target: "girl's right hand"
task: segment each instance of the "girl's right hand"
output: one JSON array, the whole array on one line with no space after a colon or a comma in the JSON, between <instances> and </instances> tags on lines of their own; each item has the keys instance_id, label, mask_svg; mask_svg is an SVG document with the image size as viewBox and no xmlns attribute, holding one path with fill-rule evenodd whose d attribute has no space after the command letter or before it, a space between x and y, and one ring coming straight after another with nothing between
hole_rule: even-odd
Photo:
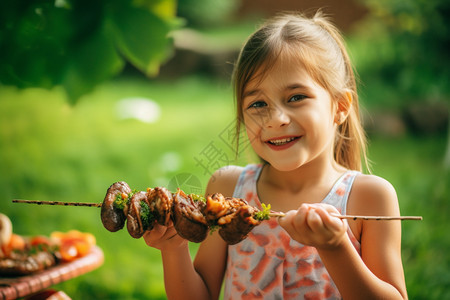
<instances>
[{"instance_id":1,"label":"girl's right hand","mask_svg":"<svg viewBox=\"0 0 450 300\"><path fill-rule=\"evenodd\" d=\"M289 234L293 239L302 244L315 247L319 249L332 249L336 248L342 244L346 238L347 226L347 222L339 219L330 215L330 213L339 214L338 210L334 207L327 204L318 203L314 204L302 204L297 211L288 211L285 216L279 219L279 223Z\"/></svg>"},{"instance_id":2,"label":"girl's right hand","mask_svg":"<svg viewBox=\"0 0 450 300\"><path fill-rule=\"evenodd\" d=\"M169 250L173 250L188 244L188 240L184 239L178 235L172 222L167 226L168 227L156 224L152 230L149 230L144 233L143 237L145 241L148 246L153 247L162 251Z\"/></svg>"}]
</instances>

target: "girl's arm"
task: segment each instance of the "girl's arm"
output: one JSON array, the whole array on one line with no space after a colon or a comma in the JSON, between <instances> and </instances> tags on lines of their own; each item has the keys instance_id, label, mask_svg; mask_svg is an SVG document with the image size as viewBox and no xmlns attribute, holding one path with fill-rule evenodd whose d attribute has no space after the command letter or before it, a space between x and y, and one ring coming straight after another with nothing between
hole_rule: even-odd
<instances>
[{"instance_id":1,"label":"girl's arm","mask_svg":"<svg viewBox=\"0 0 450 300\"><path fill-rule=\"evenodd\" d=\"M209 299L208 291L200 275L194 269L188 247L188 241L180 237L171 223L168 227L157 225L150 231L145 232L143 237L147 245L159 249L161 253L163 265L164 279L166 294L168 299Z\"/></svg>"},{"instance_id":2,"label":"girl's arm","mask_svg":"<svg viewBox=\"0 0 450 300\"><path fill-rule=\"evenodd\" d=\"M227 245L216 231L205 240L200 246L194 261L194 267L201 275L208 288L209 294L211 299L218 299L219 297L225 271L226 267L227 251ZM206 195L209 195L215 193L221 193L225 196L233 196L234 190L242 168L233 166L228 166L215 172L208 184Z\"/></svg>"},{"instance_id":3,"label":"girl's arm","mask_svg":"<svg viewBox=\"0 0 450 300\"><path fill-rule=\"evenodd\" d=\"M211 235L201 244L196 257L194 266L192 261L188 246L188 241L180 237L176 232L172 224L167 227L156 225L151 231L147 231L144 235L144 239L147 244L160 250L162 258L164 273L164 280L167 297L169 299L217 299L219 295L225 269L227 248L225 243L217 233ZM227 172L219 170L213 176L210 181L206 190L206 195L216 192L223 191L224 195L231 196L234 190L234 185L237 179L229 178L229 176L238 172L237 168L231 168Z\"/></svg>"},{"instance_id":4,"label":"girl's arm","mask_svg":"<svg viewBox=\"0 0 450 300\"><path fill-rule=\"evenodd\" d=\"M401 259L401 230L400 221L363 221L357 226L352 226L353 230L357 229L356 236L360 236L361 248L361 258L357 253L346 233L347 223L330 215L329 212L337 212L333 207L317 204L319 205L304 205L296 212L289 212L286 219L281 219L280 224L290 233L293 238L302 243L316 247L324 264L344 299L406 299L407 296ZM399 211L397 197L394 189L388 182L376 176L361 175L356 178L349 200L347 209L349 214L370 215L399 215Z\"/></svg>"}]
</instances>

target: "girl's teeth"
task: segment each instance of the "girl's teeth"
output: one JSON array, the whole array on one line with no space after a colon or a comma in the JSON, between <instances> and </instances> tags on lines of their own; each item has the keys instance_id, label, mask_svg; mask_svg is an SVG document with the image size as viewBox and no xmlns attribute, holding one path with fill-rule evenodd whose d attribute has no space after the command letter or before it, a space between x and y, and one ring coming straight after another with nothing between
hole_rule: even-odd
<instances>
[{"instance_id":1,"label":"girl's teeth","mask_svg":"<svg viewBox=\"0 0 450 300\"><path fill-rule=\"evenodd\" d=\"M291 137L293 138L288 138L276 140L273 140L269 141L270 143L279 146L277 145L282 145L287 143L290 142L296 138Z\"/></svg>"}]
</instances>

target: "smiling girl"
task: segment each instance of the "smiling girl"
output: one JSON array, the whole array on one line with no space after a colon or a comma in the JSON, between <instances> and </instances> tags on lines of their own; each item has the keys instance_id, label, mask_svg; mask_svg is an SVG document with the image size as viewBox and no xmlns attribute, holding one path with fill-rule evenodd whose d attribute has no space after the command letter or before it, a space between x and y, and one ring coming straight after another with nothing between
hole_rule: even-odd
<instances>
[{"instance_id":1,"label":"smiling girl","mask_svg":"<svg viewBox=\"0 0 450 300\"><path fill-rule=\"evenodd\" d=\"M360 220L347 222L335 217L331 213L359 215L400 215L395 189L385 180L379 177L362 173L362 162L366 162L364 133L360 122L355 80L350 61L341 37L336 28L319 12L312 19L298 14L284 14L267 21L248 39L241 52L235 68L234 79L237 110L237 132L244 126L253 149L261 160L261 164L252 164L245 167L230 166L216 171L208 185L206 195L219 192L225 195L246 199L251 205L261 208L261 203L270 204L273 210L287 212L284 218L266 220L251 231L247 239L235 245L228 246L217 233L210 235L201 245L193 263L189 253L188 242L177 235L173 226L159 226L143 235L146 243L161 250L167 296L171 299L218 299L224 281L224 299L407 299L401 256L401 229L399 221L375 222Z\"/></svg>"}]
</instances>

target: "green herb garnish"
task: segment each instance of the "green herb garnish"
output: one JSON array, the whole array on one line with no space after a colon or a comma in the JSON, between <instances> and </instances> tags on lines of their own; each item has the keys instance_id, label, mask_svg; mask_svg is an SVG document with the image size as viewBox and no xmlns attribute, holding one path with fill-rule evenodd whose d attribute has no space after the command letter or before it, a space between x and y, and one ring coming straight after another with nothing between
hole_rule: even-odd
<instances>
[{"instance_id":1,"label":"green herb garnish","mask_svg":"<svg viewBox=\"0 0 450 300\"><path fill-rule=\"evenodd\" d=\"M124 194L120 193L118 194L117 194L113 205L118 209L122 210L126 207L124 206L128 206L130 200L130 196L128 194L127 197L123 197L123 195Z\"/></svg>"},{"instance_id":2,"label":"green herb garnish","mask_svg":"<svg viewBox=\"0 0 450 300\"><path fill-rule=\"evenodd\" d=\"M140 216L143 226L144 229L148 228L151 222L152 223L155 219L155 218L148 205L145 201L141 201L140 204L141 208L140 212Z\"/></svg>"},{"instance_id":3,"label":"green herb garnish","mask_svg":"<svg viewBox=\"0 0 450 300\"><path fill-rule=\"evenodd\" d=\"M211 236L215 231L219 229L221 227L218 225L210 225L209 228L210 232L209 230L209 233Z\"/></svg>"},{"instance_id":4,"label":"green herb garnish","mask_svg":"<svg viewBox=\"0 0 450 300\"><path fill-rule=\"evenodd\" d=\"M197 201L201 201L205 203L206 203L206 198L200 195L196 194L192 194L194 193L190 194L190 196L192 199L192 200L196 202Z\"/></svg>"},{"instance_id":5,"label":"green herb garnish","mask_svg":"<svg viewBox=\"0 0 450 300\"><path fill-rule=\"evenodd\" d=\"M131 197L136 193L139 192L136 190L134 190L125 196L121 193L117 194L114 202L114 206L119 209L122 210L127 206L129 205Z\"/></svg>"},{"instance_id":6,"label":"green herb garnish","mask_svg":"<svg viewBox=\"0 0 450 300\"><path fill-rule=\"evenodd\" d=\"M269 214L270 214L271 205L269 204L266 206L263 202L262 205L262 210L255 213L254 218L255 219L261 221L265 220L269 220L270 218Z\"/></svg>"},{"instance_id":7,"label":"green herb garnish","mask_svg":"<svg viewBox=\"0 0 450 300\"><path fill-rule=\"evenodd\" d=\"M139 192L139 191L135 189L131 191L128 195L128 199L132 199L130 198L135 194Z\"/></svg>"}]
</instances>

